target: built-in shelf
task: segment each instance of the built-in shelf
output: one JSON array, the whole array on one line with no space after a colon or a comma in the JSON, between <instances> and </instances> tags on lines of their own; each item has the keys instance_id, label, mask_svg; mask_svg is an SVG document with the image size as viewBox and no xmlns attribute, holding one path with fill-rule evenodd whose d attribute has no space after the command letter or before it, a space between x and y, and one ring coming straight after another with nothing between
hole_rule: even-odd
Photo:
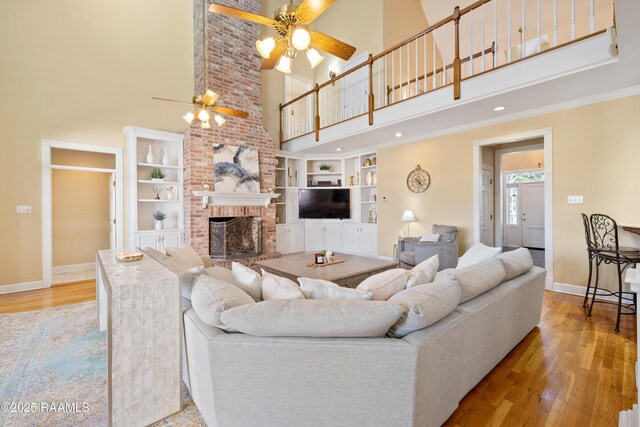
<instances>
[{"instance_id":1,"label":"built-in shelf","mask_svg":"<svg viewBox=\"0 0 640 427\"><path fill-rule=\"evenodd\" d=\"M138 230L138 232L143 233L147 232L150 233L157 233L158 231L167 232L180 232L183 230L176 228L164 228L160 230L156 230L155 228L151 229L142 229Z\"/></svg>"},{"instance_id":2,"label":"built-in shelf","mask_svg":"<svg viewBox=\"0 0 640 427\"><path fill-rule=\"evenodd\" d=\"M307 173L307 175L342 175L341 172L310 172L312 173Z\"/></svg>"},{"instance_id":3,"label":"built-in shelf","mask_svg":"<svg viewBox=\"0 0 640 427\"><path fill-rule=\"evenodd\" d=\"M136 165L143 167L159 168L172 169L178 169L179 167L180 166L170 165L155 164L143 163L139 163Z\"/></svg>"},{"instance_id":4,"label":"built-in shelf","mask_svg":"<svg viewBox=\"0 0 640 427\"><path fill-rule=\"evenodd\" d=\"M162 181L142 180L138 180L138 183L145 184L149 184L168 185L179 185L182 183L175 181Z\"/></svg>"},{"instance_id":5,"label":"built-in shelf","mask_svg":"<svg viewBox=\"0 0 640 427\"><path fill-rule=\"evenodd\" d=\"M368 169L372 169L377 167L377 165L373 165L369 166L363 166L360 168L364 170Z\"/></svg>"},{"instance_id":6,"label":"built-in shelf","mask_svg":"<svg viewBox=\"0 0 640 427\"><path fill-rule=\"evenodd\" d=\"M374 188L378 186L376 185L363 185L359 187L363 188Z\"/></svg>"},{"instance_id":7,"label":"built-in shelf","mask_svg":"<svg viewBox=\"0 0 640 427\"><path fill-rule=\"evenodd\" d=\"M377 201L363 201L360 203L365 204L377 204Z\"/></svg>"},{"instance_id":8,"label":"built-in shelf","mask_svg":"<svg viewBox=\"0 0 640 427\"><path fill-rule=\"evenodd\" d=\"M283 171L287 170L285 168L277 167L276 166L275 170L279 171Z\"/></svg>"},{"instance_id":9,"label":"built-in shelf","mask_svg":"<svg viewBox=\"0 0 640 427\"><path fill-rule=\"evenodd\" d=\"M209 205L212 206L259 206L268 207L272 199L278 198L281 194L273 193L250 193L228 192L196 191L191 191L195 196L202 197L203 201L203 208Z\"/></svg>"},{"instance_id":10,"label":"built-in shelf","mask_svg":"<svg viewBox=\"0 0 640 427\"><path fill-rule=\"evenodd\" d=\"M180 201L181 200L170 199L172 200L164 199L159 199L161 200L153 199L138 199L138 202L149 203L153 202L154 203L179 203Z\"/></svg>"}]
</instances>

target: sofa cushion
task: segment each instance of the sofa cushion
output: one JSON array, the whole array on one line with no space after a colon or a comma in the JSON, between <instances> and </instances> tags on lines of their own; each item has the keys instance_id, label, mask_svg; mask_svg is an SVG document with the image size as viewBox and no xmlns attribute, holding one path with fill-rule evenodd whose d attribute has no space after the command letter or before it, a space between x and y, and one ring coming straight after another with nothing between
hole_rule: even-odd
<instances>
[{"instance_id":1,"label":"sofa cushion","mask_svg":"<svg viewBox=\"0 0 640 427\"><path fill-rule=\"evenodd\" d=\"M415 267L407 272L407 280L405 288L410 288L414 286L420 285L432 282L439 268L439 258L437 254L433 256L415 266Z\"/></svg>"},{"instance_id":2,"label":"sofa cushion","mask_svg":"<svg viewBox=\"0 0 640 427\"><path fill-rule=\"evenodd\" d=\"M352 300L354 299L363 300L370 300L373 294L369 291L365 291L343 287L340 286L332 282L320 279L315 279L303 277L297 279L305 298L310 299Z\"/></svg>"},{"instance_id":3,"label":"sofa cushion","mask_svg":"<svg viewBox=\"0 0 640 427\"><path fill-rule=\"evenodd\" d=\"M372 299L384 301L388 300L391 296L405 288L407 280L406 270L398 268L389 270L370 276L359 284L356 289L364 291L369 291L373 294Z\"/></svg>"},{"instance_id":4,"label":"sofa cushion","mask_svg":"<svg viewBox=\"0 0 640 427\"><path fill-rule=\"evenodd\" d=\"M456 268L459 269L467 267L471 265L476 264L489 259L501 253L503 248L495 247L490 247L485 245L481 243L477 243L470 247L459 259Z\"/></svg>"},{"instance_id":5,"label":"sofa cushion","mask_svg":"<svg viewBox=\"0 0 640 427\"><path fill-rule=\"evenodd\" d=\"M257 301L261 301L263 297L262 294L262 278L259 273L244 265L237 262L232 262L232 274L235 280L235 285L242 289Z\"/></svg>"},{"instance_id":6,"label":"sofa cushion","mask_svg":"<svg viewBox=\"0 0 640 427\"><path fill-rule=\"evenodd\" d=\"M455 272L456 279L460 286L462 294L460 302L463 303L470 300L483 293L495 287L501 283L505 276L505 270L501 261L497 258L492 258L488 260L462 269L456 269Z\"/></svg>"},{"instance_id":7,"label":"sofa cushion","mask_svg":"<svg viewBox=\"0 0 640 427\"><path fill-rule=\"evenodd\" d=\"M204 273L213 278L227 282L235 285L235 279L230 269L219 266L213 266L204 268Z\"/></svg>"},{"instance_id":8,"label":"sofa cushion","mask_svg":"<svg viewBox=\"0 0 640 427\"><path fill-rule=\"evenodd\" d=\"M533 262L530 251L526 248L520 248L512 251L504 252L496 257L501 260L506 273L503 282L510 280L527 272L533 267Z\"/></svg>"},{"instance_id":9,"label":"sofa cushion","mask_svg":"<svg viewBox=\"0 0 640 427\"><path fill-rule=\"evenodd\" d=\"M447 280L449 281L435 282L416 286L404 290L392 296L388 302L397 302L403 304L404 311L401 317L389 330L389 335L400 338L414 331L427 327L443 318L453 311L457 307L461 297L461 290L458 284L455 280Z\"/></svg>"},{"instance_id":10,"label":"sofa cushion","mask_svg":"<svg viewBox=\"0 0 640 427\"><path fill-rule=\"evenodd\" d=\"M201 320L206 324L224 329L226 329L224 324L220 322L220 317L221 313L228 309L247 304L256 304L252 297L234 285L224 281L205 275L201 275L196 280L194 285L191 299L193 308Z\"/></svg>"},{"instance_id":11,"label":"sofa cushion","mask_svg":"<svg viewBox=\"0 0 640 427\"><path fill-rule=\"evenodd\" d=\"M221 321L228 327L246 334L261 336L325 337L383 337L402 314L404 306L384 301L341 300L293 300L282 300L266 301L250 305L240 306L222 313Z\"/></svg>"},{"instance_id":12,"label":"sofa cushion","mask_svg":"<svg viewBox=\"0 0 640 427\"><path fill-rule=\"evenodd\" d=\"M262 297L264 301L286 299L306 299L300 288L295 282L287 278L271 274L262 269Z\"/></svg>"},{"instance_id":13,"label":"sofa cushion","mask_svg":"<svg viewBox=\"0 0 640 427\"><path fill-rule=\"evenodd\" d=\"M204 267L204 263L201 257L197 253L194 249L187 245L184 245L179 247L170 247L165 250L167 255L171 257L179 260L190 267L190 268L198 266Z\"/></svg>"},{"instance_id":14,"label":"sofa cushion","mask_svg":"<svg viewBox=\"0 0 640 427\"><path fill-rule=\"evenodd\" d=\"M439 281L456 279L456 275L455 274L456 270L453 268L448 268L437 272L434 277L433 281Z\"/></svg>"},{"instance_id":15,"label":"sofa cushion","mask_svg":"<svg viewBox=\"0 0 640 427\"><path fill-rule=\"evenodd\" d=\"M428 234L424 234L420 239L419 242L437 242L440 240L440 236L439 234L431 233L426 233Z\"/></svg>"}]
</instances>

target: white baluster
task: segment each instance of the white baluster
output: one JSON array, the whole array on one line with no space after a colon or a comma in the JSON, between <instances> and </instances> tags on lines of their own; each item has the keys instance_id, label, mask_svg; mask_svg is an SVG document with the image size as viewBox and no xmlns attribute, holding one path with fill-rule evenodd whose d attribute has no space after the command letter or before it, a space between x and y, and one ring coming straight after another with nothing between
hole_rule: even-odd
<instances>
[{"instance_id":1,"label":"white baluster","mask_svg":"<svg viewBox=\"0 0 640 427\"><path fill-rule=\"evenodd\" d=\"M537 3L537 52L541 52L541 17L540 0L538 0Z\"/></svg>"},{"instance_id":2,"label":"white baluster","mask_svg":"<svg viewBox=\"0 0 640 427\"><path fill-rule=\"evenodd\" d=\"M511 8L510 6L511 0L507 0L507 33L508 34L507 39L507 62L510 63L511 61Z\"/></svg>"},{"instance_id":3,"label":"white baluster","mask_svg":"<svg viewBox=\"0 0 640 427\"><path fill-rule=\"evenodd\" d=\"M593 33L595 30L595 9L594 0L591 0L590 3L590 33Z\"/></svg>"},{"instance_id":4,"label":"white baluster","mask_svg":"<svg viewBox=\"0 0 640 427\"><path fill-rule=\"evenodd\" d=\"M424 75L423 90L425 94L428 90L427 77L427 33L426 35L425 33L423 42L424 42L423 48L424 58L424 66L423 71Z\"/></svg>"},{"instance_id":5,"label":"white baluster","mask_svg":"<svg viewBox=\"0 0 640 427\"><path fill-rule=\"evenodd\" d=\"M575 0L571 0L571 40L574 40L576 37L575 15Z\"/></svg>"},{"instance_id":6,"label":"white baluster","mask_svg":"<svg viewBox=\"0 0 640 427\"><path fill-rule=\"evenodd\" d=\"M494 68L498 66L498 54L497 56L498 48L497 27L497 8L498 0L494 0L494 43L493 62L493 66Z\"/></svg>"},{"instance_id":7,"label":"white baluster","mask_svg":"<svg viewBox=\"0 0 640 427\"><path fill-rule=\"evenodd\" d=\"M410 51L409 49L410 43L407 43L406 47L407 53L407 93L406 98L410 98L411 96L410 69L411 69L410 64Z\"/></svg>"},{"instance_id":8,"label":"white baluster","mask_svg":"<svg viewBox=\"0 0 640 427\"><path fill-rule=\"evenodd\" d=\"M471 10L467 16L469 21L469 36L470 40L469 51L470 51L469 58L469 75L472 76L474 75L474 71L473 48L473 23L472 25L473 17L473 10Z\"/></svg>"},{"instance_id":9,"label":"white baluster","mask_svg":"<svg viewBox=\"0 0 640 427\"><path fill-rule=\"evenodd\" d=\"M391 103L395 103L395 68L394 51L392 51L391 54L391 72L392 76L391 87Z\"/></svg>"},{"instance_id":10,"label":"white baluster","mask_svg":"<svg viewBox=\"0 0 640 427\"><path fill-rule=\"evenodd\" d=\"M432 86L432 90L436 89L437 82L436 71L437 68L436 55L437 48L436 50L436 31L435 29L431 32L433 44L433 51L432 55L433 59L433 65Z\"/></svg>"},{"instance_id":11,"label":"white baluster","mask_svg":"<svg viewBox=\"0 0 640 427\"><path fill-rule=\"evenodd\" d=\"M446 37L445 26L442 26L443 38L443 44L442 65L442 86L446 86Z\"/></svg>"},{"instance_id":12,"label":"white baluster","mask_svg":"<svg viewBox=\"0 0 640 427\"><path fill-rule=\"evenodd\" d=\"M554 42L554 47L557 46L558 42L558 31L557 12L557 0L554 0L554 13L553 22Z\"/></svg>"},{"instance_id":13,"label":"white baluster","mask_svg":"<svg viewBox=\"0 0 640 427\"><path fill-rule=\"evenodd\" d=\"M521 53L521 58L525 57L527 53L526 51L525 38L526 29L525 22L525 0L522 0L522 15L521 30L522 28L521 37L521 43L520 47Z\"/></svg>"},{"instance_id":14,"label":"white baluster","mask_svg":"<svg viewBox=\"0 0 640 427\"><path fill-rule=\"evenodd\" d=\"M415 87L414 94L417 95L419 94L418 75L418 38L416 38L415 43Z\"/></svg>"},{"instance_id":15,"label":"white baluster","mask_svg":"<svg viewBox=\"0 0 640 427\"><path fill-rule=\"evenodd\" d=\"M403 85L402 78L403 80L402 61L402 47L401 47L397 50L399 50L399 88L400 92L399 99L402 100L404 99L403 89Z\"/></svg>"},{"instance_id":16,"label":"white baluster","mask_svg":"<svg viewBox=\"0 0 640 427\"><path fill-rule=\"evenodd\" d=\"M481 6L481 21L482 19L481 28L482 33L481 36L481 41L482 39L481 48L482 70L484 73L485 69L485 19L484 6L484 2Z\"/></svg>"}]
</instances>

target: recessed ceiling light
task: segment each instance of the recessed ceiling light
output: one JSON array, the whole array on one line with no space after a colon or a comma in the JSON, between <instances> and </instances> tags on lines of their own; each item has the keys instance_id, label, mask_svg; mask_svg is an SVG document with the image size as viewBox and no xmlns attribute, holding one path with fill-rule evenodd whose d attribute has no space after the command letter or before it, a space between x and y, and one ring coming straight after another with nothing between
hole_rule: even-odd
<instances>
[{"instance_id":1,"label":"recessed ceiling light","mask_svg":"<svg viewBox=\"0 0 640 427\"><path fill-rule=\"evenodd\" d=\"M397 132L395 135L395 137L399 138L403 136L403 133L401 132Z\"/></svg>"},{"instance_id":2,"label":"recessed ceiling light","mask_svg":"<svg viewBox=\"0 0 640 427\"><path fill-rule=\"evenodd\" d=\"M506 107L504 106L498 106L493 109L493 110L497 112L500 111L505 110Z\"/></svg>"},{"instance_id":3,"label":"recessed ceiling light","mask_svg":"<svg viewBox=\"0 0 640 427\"><path fill-rule=\"evenodd\" d=\"M339 147L337 148L336 149L337 152L341 152L342 150L343 149Z\"/></svg>"}]
</instances>

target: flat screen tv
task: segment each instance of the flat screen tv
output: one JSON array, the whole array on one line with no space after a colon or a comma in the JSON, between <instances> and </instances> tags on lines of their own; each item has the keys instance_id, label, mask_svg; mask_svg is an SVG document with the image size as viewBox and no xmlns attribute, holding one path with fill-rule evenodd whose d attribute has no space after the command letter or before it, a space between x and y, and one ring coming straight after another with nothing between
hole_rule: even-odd
<instances>
[{"instance_id":1,"label":"flat screen tv","mask_svg":"<svg viewBox=\"0 0 640 427\"><path fill-rule=\"evenodd\" d=\"M299 218L304 219L349 219L351 214L350 197L350 189L346 188L338 188L334 189L299 189Z\"/></svg>"}]
</instances>

